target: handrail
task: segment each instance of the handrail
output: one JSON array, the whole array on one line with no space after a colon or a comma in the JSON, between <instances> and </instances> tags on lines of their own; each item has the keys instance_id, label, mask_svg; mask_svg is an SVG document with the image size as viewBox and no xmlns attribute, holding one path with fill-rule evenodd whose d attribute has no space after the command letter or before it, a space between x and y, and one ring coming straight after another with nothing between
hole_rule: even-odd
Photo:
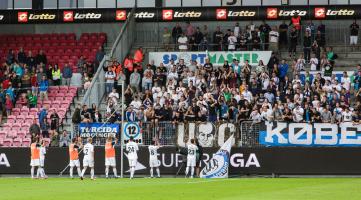
<instances>
[{"instance_id":1,"label":"handrail","mask_svg":"<svg viewBox=\"0 0 361 200\"><path fill-rule=\"evenodd\" d=\"M135 9L134 7L130 13L129 12L128 18L124 24L123 24L120 32L117 37L115 42L113 44L110 54L104 56L104 57L100 63L96 73L95 74L93 78L90 86L83 97L82 104L89 105L89 106L93 103L95 103L98 107L104 95L105 91L105 87L103 83L105 82L104 77L104 73L103 66L105 66L107 61L108 61L112 58L113 58L115 52L118 47L119 43L123 37L126 33L127 28L132 20L134 20L134 17ZM119 58L122 59L124 58Z\"/></svg>"},{"instance_id":2,"label":"handrail","mask_svg":"<svg viewBox=\"0 0 361 200\"><path fill-rule=\"evenodd\" d=\"M137 8L134 7L129 14L125 23L122 27L120 32L117 37L112 47L110 55L110 59L111 57L112 59L117 46L122 38L124 34L123 34L126 29L128 26L130 22L131 19L132 21L132 17L128 17L131 16L133 16L135 12L135 9Z\"/></svg>"}]
</instances>

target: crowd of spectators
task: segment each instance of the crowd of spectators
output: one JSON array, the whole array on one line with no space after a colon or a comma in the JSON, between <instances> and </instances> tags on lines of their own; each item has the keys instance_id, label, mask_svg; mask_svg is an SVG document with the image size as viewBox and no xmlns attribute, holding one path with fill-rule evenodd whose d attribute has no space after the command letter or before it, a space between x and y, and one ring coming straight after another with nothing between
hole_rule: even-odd
<instances>
[{"instance_id":1,"label":"crowd of spectators","mask_svg":"<svg viewBox=\"0 0 361 200\"><path fill-rule=\"evenodd\" d=\"M48 99L49 86L70 85L73 74L73 66L66 64L60 67L55 63L48 63L46 53L41 49L37 55L33 55L31 51L25 52L22 47L16 50L9 50L5 62L1 64L0 71L0 125L4 116L10 116L15 106L34 108L38 107L39 103L41 104ZM60 143L60 145L67 144L64 140L64 134L59 134L59 115L54 111L51 110L48 117L49 108L43 105L38 114L39 121L35 121L30 128L31 137L51 138L51 144ZM95 73L100 62L103 58L105 54L103 48L99 48L94 61L88 59L80 55L75 71L82 74L84 85L84 90L90 84L91 78Z\"/></svg>"},{"instance_id":2,"label":"crowd of spectators","mask_svg":"<svg viewBox=\"0 0 361 200\"><path fill-rule=\"evenodd\" d=\"M168 49L171 43L179 45L179 50L199 50L204 47L214 50L253 50L268 49L273 51L271 58L266 66L261 59L257 66L252 66L246 61L242 64L237 60L233 60L230 64L226 61L223 66L214 66L206 58L206 63L201 65L194 60L186 64L181 58L178 62L172 61L167 65L151 62L142 67L142 60L137 56L128 56L122 64L110 65L106 71L108 101L107 116L115 114L112 121L120 119L121 114L116 107L119 97L119 88L117 82L125 81L126 87L124 95L127 108L124 114L125 120L157 123L161 121L183 122L202 121L217 122L222 121L239 122L244 120L263 121L311 122L327 122L331 123L350 122L360 123L361 117L361 65L353 73L353 82L351 82L350 75L344 72L342 78L337 78L333 73L334 63L338 56L325 43L325 25L321 23L317 28L310 20L304 29L283 22L279 27L271 27L264 21L258 28L252 23L243 30L236 24L233 30L227 30L224 34L218 26L212 37L205 24L201 32L200 27L195 28L188 22L184 31L178 23L171 32L167 27L163 33L165 44ZM278 57L279 49L286 47L290 50L291 62ZM303 40L303 51L296 52L296 46ZM309 70L319 70L312 79ZM301 80L300 75L303 70L305 75L305 81ZM213 46L203 45L209 41L213 41ZM298 39L301 35L305 36L302 40ZM300 55L297 59L296 53ZM141 47L138 52L142 52Z\"/></svg>"}]
</instances>

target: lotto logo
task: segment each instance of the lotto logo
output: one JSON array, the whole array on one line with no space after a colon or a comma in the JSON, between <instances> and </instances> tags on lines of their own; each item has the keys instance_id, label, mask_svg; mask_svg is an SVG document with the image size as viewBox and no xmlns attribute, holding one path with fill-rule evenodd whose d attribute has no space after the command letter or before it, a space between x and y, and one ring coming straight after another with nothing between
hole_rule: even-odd
<instances>
[{"instance_id":1,"label":"lotto logo","mask_svg":"<svg viewBox=\"0 0 361 200\"><path fill-rule=\"evenodd\" d=\"M162 13L162 19L165 20L173 20L173 10L163 10Z\"/></svg>"},{"instance_id":2,"label":"lotto logo","mask_svg":"<svg viewBox=\"0 0 361 200\"><path fill-rule=\"evenodd\" d=\"M227 10L225 9L216 9L216 19L219 20L223 20L227 19Z\"/></svg>"},{"instance_id":3,"label":"lotto logo","mask_svg":"<svg viewBox=\"0 0 361 200\"><path fill-rule=\"evenodd\" d=\"M267 8L267 19L277 19L278 17L278 9L276 8Z\"/></svg>"},{"instance_id":4,"label":"lotto logo","mask_svg":"<svg viewBox=\"0 0 361 200\"><path fill-rule=\"evenodd\" d=\"M117 10L116 13L116 20L119 21L125 21L127 17L126 14L126 10Z\"/></svg>"},{"instance_id":5,"label":"lotto logo","mask_svg":"<svg viewBox=\"0 0 361 200\"><path fill-rule=\"evenodd\" d=\"M18 12L18 22L24 23L28 22L28 12Z\"/></svg>"},{"instance_id":6,"label":"lotto logo","mask_svg":"<svg viewBox=\"0 0 361 200\"><path fill-rule=\"evenodd\" d=\"M315 10L315 18L325 18L326 16L326 9L324 8L315 8L314 12Z\"/></svg>"},{"instance_id":7,"label":"lotto logo","mask_svg":"<svg viewBox=\"0 0 361 200\"><path fill-rule=\"evenodd\" d=\"M74 20L74 15L73 11L64 11L63 14L63 21L66 22L73 22Z\"/></svg>"}]
</instances>

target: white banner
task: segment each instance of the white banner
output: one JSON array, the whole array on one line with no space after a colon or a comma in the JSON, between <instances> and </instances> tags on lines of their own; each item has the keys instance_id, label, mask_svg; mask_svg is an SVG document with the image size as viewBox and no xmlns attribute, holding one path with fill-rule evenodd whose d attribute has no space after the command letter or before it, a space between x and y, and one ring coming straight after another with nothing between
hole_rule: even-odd
<instances>
[{"instance_id":1,"label":"white banner","mask_svg":"<svg viewBox=\"0 0 361 200\"><path fill-rule=\"evenodd\" d=\"M125 122L124 124L123 133L124 143L127 143L131 136L132 137L133 137L135 143L141 144L143 143L142 138L142 132L141 127L140 127L138 122Z\"/></svg>"},{"instance_id":2,"label":"white banner","mask_svg":"<svg viewBox=\"0 0 361 200\"><path fill-rule=\"evenodd\" d=\"M149 52L149 61L153 60L156 66L162 63L166 65L170 64L170 61L173 60L178 63L180 59L184 59L185 65L189 65L192 60L196 60L198 64L205 64L205 58L209 58L210 62L215 66L223 66L224 61L228 61L230 65L234 59L239 60L240 65L243 65L246 60L248 60L250 65L257 65L261 59L266 66L270 59L272 52L270 51L235 51L231 52L223 51L200 51L198 52Z\"/></svg>"},{"instance_id":3,"label":"white banner","mask_svg":"<svg viewBox=\"0 0 361 200\"><path fill-rule=\"evenodd\" d=\"M202 178L228 178L229 169L230 161L229 163L230 157L230 153L232 145L234 141L234 139L233 134L223 145L217 153L213 155L213 157L207 162L205 166L202 170L200 174L201 179Z\"/></svg>"}]
</instances>

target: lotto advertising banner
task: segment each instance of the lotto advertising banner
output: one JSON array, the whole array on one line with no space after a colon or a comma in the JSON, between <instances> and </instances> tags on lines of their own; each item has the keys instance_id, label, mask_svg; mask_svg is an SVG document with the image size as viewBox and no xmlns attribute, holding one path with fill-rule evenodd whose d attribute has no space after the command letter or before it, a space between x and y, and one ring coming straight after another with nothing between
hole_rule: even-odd
<instances>
[{"instance_id":1,"label":"lotto advertising banner","mask_svg":"<svg viewBox=\"0 0 361 200\"><path fill-rule=\"evenodd\" d=\"M286 175L361 175L361 153L360 148L356 148L350 147L346 148L340 147L316 148L288 147L280 148L232 148L229 159L229 176L237 176L253 174L260 174L269 175L273 174ZM0 175L5 174L30 174L30 148L0 148ZM182 161L187 159L179 154L176 148L166 147L161 147L158 152L158 158L160 162L160 169L161 175L175 175L180 168L180 177L184 177L185 165ZM45 161L45 172L48 174L53 174L57 175L68 165L69 161L68 148L48 148ZM149 152L147 147L140 147L138 154L138 161L136 175L145 176L149 176ZM97 176L104 175L104 147L95 147L95 171ZM203 162L201 162L201 167L204 167L218 150L218 148L204 148ZM116 160L118 172L120 171L121 156L120 156L120 147L116 147ZM124 171L129 171L128 160L124 161ZM82 153L79 158L82 162L83 155ZM129 177L129 172L125 172L125 176ZM68 176L68 169L63 176ZM90 178L87 173L86 177Z\"/></svg>"},{"instance_id":2,"label":"lotto advertising banner","mask_svg":"<svg viewBox=\"0 0 361 200\"><path fill-rule=\"evenodd\" d=\"M170 64L171 60L174 60L175 63L178 63L180 59L183 59L186 65L189 65L192 60L196 60L198 64L205 64L205 59L206 61L207 57L214 66L223 66L225 60L232 64L233 59L239 60L242 66L247 59L251 65L258 65L259 60L262 60L266 65L269 61L272 53L271 51L235 51L231 52L221 51L211 51L207 52L205 51L203 52L149 52L149 60L154 60L155 64L163 63L166 65Z\"/></svg>"},{"instance_id":3,"label":"lotto advertising banner","mask_svg":"<svg viewBox=\"0 0 361 200\"><path fill-rule=\"evenodd\" d=\"M361 17L361 6L357 5L336 5L334 6L272 6L266 7L262 6L254 7L203 7L191 8L187 7L179 8L137 8L135 12L135 19L139 22L158 22L189 21L225 21L258 20L288 20L293 16L297 14L304 19L324 20L333 19L352 19ZM93 23L116 22L124 22L129 16L131 9L106 9L103 8L99 9L67 9L59 10L49 9L37 11L31 10L0 10L0 24L8 23L11 24L25 24L30 23L34 24L51 23Z\"/></svg>"},{"instance_id":4,"label":"lotto advertising banner","mask_svg":"<svg viewBox=\"0 0 361 200\"><path fill-rule=\"evenodd\" d=\"M130 137L133 137L135 143L141 144L143 143L142 136L142 130L138 122L126 122L125 124L124 122L123 132L124 144L125 144L129 141Z\"/></svg>"},{"instance_id":5,"label":"lotto advertising banner","mask_svg":"<svg viewBox=\"0 0 361 200\"><path fill-rule=\"evenodd\" d=\"M306 147L323 146L333 146L340 147L344 146L349 147L361 147L361 125L359 124L357 125L350 122L338 124L324 123L297 123L275 122L266 122L261 128L259 136L259 143L263 145L271 147L284 146L302 146Z\"/></svg>"},{"instance_id":6,"label":"lotto advertising banner","mask_svg":"<svg viewBox=\"0 0 361 200\"><path fill-rule=\"evenodd\" d=\"M105 138L110 137L108 136L114 137L118 136L119 132L119 124L112 124L94 123L81 123L79 127L80 135L80 137L85 138L90 137Z\"/></svg>"}]
</instances>

